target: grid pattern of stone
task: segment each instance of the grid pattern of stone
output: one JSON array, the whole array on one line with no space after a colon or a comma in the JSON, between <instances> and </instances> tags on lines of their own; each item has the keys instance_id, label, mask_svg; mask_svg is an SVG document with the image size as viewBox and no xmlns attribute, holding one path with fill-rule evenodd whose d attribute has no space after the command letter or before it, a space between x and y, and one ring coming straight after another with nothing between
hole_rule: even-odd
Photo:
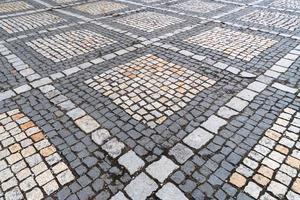
<instances>
[{"instance_id":1,"label":"grid pattern of stone","mask_svg":"<svg viewBox=\"0 0 300 200\"><path fill-rule=\"evenodd\" d=\"M59 3L68 3L75 2L78 0L53 0L54 2Z\"/></svg>"},{"instance_id":2,"label":"grid pattern of stone","mask_svg":"<svg viewBox=\"0 0 300 200\"><path fill-rule=\"evenodd\" d=\"M276 43L277 41L271 39L256 35L249 34L238 31L223 28L219 27L214 28L191 37L183 41L193 44L196 44L213 50L220 51L223 53L230 55L230 58L237 58L249 61L256 56Z\"/></svg>"},{"instance_id":3,"label":"grid pattern of stone","mask_svg":"<svg viewBox=\"0 0 300 200\"><path fill-rule=\"evenodd\" d=\"M0 194L0 198L11 199L42 199L45 193L49 195L57 190L63 185L67 184L75 178L73 174L57 152L56 148L50 143L46 136L31 120L18 110L17 109L8 112L0 114L0 142L1 146L0 151L0 181L1 187Z\"/></svg>"},{"instance_id":4,"label":"grid pattern of stone","mask_svg":"<svg viewBox=\"0 0 300 200\"><path fill-rule=\"evenodd\" d=\"M16 2L12 2L0 3L0 13L5 13L21 11L29 9L31 9L34 7L30 5L23 1L14 1Z\"/></svg>"},{"instance_id":5,"label":"grid pattern of stone","mask_svg":"<svg viewBox=\"0 0 300 200\"><path fill-rule=\"evenodd\" d=\"M186 106L200 91L213 85L215 81L199 74L184 67L166 61L156 56L150 54L132 61L128 63L112 69L104 73L94 77L93 80L85 81L91 87L113 100L113 102L122 108L135 119L147 124L151 127L154 127L159 124L162 124L170 115Z\"/></svg>"},{"instance_id":6,"label":"grid pattern of stone","mask_svg":"<svg viewBox=\"0 0 300 200\"><path fill-rule=\"evenodd\" d=\"M151 32L155 30L160 29L164 27L178 23L183 22L183 20L175 17L162 14L154 12L142 12L140 13L139 13L124 17L117 20L116 21L116 22L129 26L139 29L144 31Z\"/></svg>"},{"instance_id":7,"label":"grid pattern of stone","mask_svg":"<svg viewBox=\"0 0 300 200\"><path fill-rule=\"evenodd\" d=\"M256 23L259 24L266 26L271 26L277 28L281 28L293 31L299 28L300 26L300 18L296 15L292 15L279 12L276 12L264 10L258 10L246 15L239 18L239 20L246 22Z\"/></svg>"},{"instance_id":8,"label":"grid pattern of stone","mask_svg":"<svg viewBox=\"0 0 300 200\"><path fill-rule=\"evenodd\" d=\"M142 2L147 3L152 3L160 1L161 0L142 0Z\"/></svg>"},{"instance_id":9,"label":"grid pattern of stone","mask_svg":"<svg viewBox=\"0 0 300 200\"><path fill-rule=\"evenodd\" d=\"M84 12L92 15L96 15L105 14L114 11L120 10L128 7L127 6L127 5L122 4L113 2L105 1L99 1L101 2L96 2L84 4L83 5L75 6L74 8L82 12Z\"/></svg>"},{"instance_id":10,"label":"grid pattern of stone","mask_svg":"<svg viewBox=\"0 0 300 200\"><path fill-rule=\"evenodd\" d=\"M38 13L34 14L26 15L18 17L8 18L1 20L0 21L0 27L4 30L9 33L15 33L33 29L40 27L58 23L67 21L58 16L48 13Z\"/></svg>"},{"instance_id":11,"label":"grid pattern of stone","mask_svg":"<svg viewBox=\"0 0 300 200\"><path fill-rule=\"evenodd\" d=\"M115 41L104 36L100 34L87 30L79 30L75 31L71 31L59 34L44 38L38 39L25 43L39 53L46 57L46 58L50 59L54 62L59 62L65 60L70 59L76 56L81 55L108 45L115 43Z\"/></svg>"},{"instance_id":12,"label":"grid pattern of stone","mask_svg":"<svg viewBox=\"0 0 300 200\"><path fill-rule=\"evenodd\" d=\"M273 1L270 5L276 7L284 8L293 9L300 9L300 1L296 0L277 0Z\"/></svg>"},{"instance_id":13,"label":"grid pattern of stone","mask_svg":"<svg viewBox=\"0 0 300 200\"><path fill-rule=\"evenodd\" d=\"M195 0L191 0L186 2L185 2L174 5L172 7L180 9L183 9L189 11L201 13L207 13L221 8L225 6L224 5L219 3L207 2Z\"/></svg>"},{"instance_id":14,"label":"grid pattern of stone","mask_svg":"<svg viewBox=\"0 0 300 200\"><path fill-rule=\"evenodd\" d=\"M273 126L264 133L264 135L249 153L243 160L236 170L230 177L229 182L239 188L244 188L244 191L256 199L276 199L269 196L273 195L277 198L286 197L289 199L297 193L300 195L300 180L298 171L300 166L300 145L299 141L300 121L300 113L287 107L279 116L279 117ZM267 190L263 192L263 188L267 188Z\"/></svg>"}]
</instances>

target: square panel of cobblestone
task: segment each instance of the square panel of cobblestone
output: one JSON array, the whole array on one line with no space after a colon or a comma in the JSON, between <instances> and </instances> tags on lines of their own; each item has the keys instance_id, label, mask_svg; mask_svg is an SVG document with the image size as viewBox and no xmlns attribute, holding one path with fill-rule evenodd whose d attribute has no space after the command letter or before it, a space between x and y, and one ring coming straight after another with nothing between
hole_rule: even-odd
<instances>
[{"instance_id":1,"label":"square panel of cobblestone","mask_svg":"<svg viewBox=\"0 0 300 200\"><path fill-rule=\"evenodd\" d=\"M186 106L200 91L213 85L215 81L207 77L175 64L162 59L153 55L149 54L118 67L114 68L87 81L88 85L104 95L109 97L114 103L122 108L135 119L144 123L153 128L158 125L163 123L169 116Z\"/></svg>"},{"instance_id":2,"label":"square panel of cobblestone","mask_svg":"<svg viewBox=\"0 0 300 200\"><path fill-rule=\"evenodd\" d=\"M24 11L35 8L31 5L23 1L16 1L14 2L4 2L0 4L0 12L1 14L6 13L10 13L15 12Z\"/></svg>"},{"instance_id":3,"label":"square panel of cobblestone","mask_svg":"<svg viewBox=\"0 0 300 200\"><path fill-rule=\"evenodd\" d=\"M288 33L293 35L300 32L300 15L296 13L292 12L273 10L270 9L268 10L257 8L258 9L251 8L247 8L237 12L229 15L221 19L232 22L237 24L255 27L261 29L265 29L271 32L274 31L287 34Z\"/></svg>"},{"instance_id":4,"label":"square panel of cobblestone","mask_svg":"<svg viewBox=\"0 0 300 200\"><path fill-rule=\"evenodd\" d=\"M269 34L264 34L259 32L240 29L230 26L223 26L213 23L208 23L208 24L194 28L188 31L176 35L165 40L167 43L181 50L185 50L197 55L206 57L203 60L206 60L216 67L222 68L226 68L226 66L232 66L238 68L238 70L228 70L237 74L241 70L249 72L258 75L264 72L268 68L275 64L276 60L270 60L269 56L275 57L283 55L297 45L294 41L285 39L285 38L276 36ZM223 65L216 64L218 60Z\"/></svg>"},{"instance_id":5,"label":"square panel of cobblestone","mask_svg":"<svg viewBox=\"0 0 300 200\"><path fill-rule=\"evenodd\" d=\"M31 10L41 8L45 8L42 5L35 2L33 2L29 0L22 0L20 1L5 1L0 3L0 15L1 17L5 15L11 14L15 14L19 12L25 12Z\"/></svg>"},{"instance_id":6,"label":"square panel of cobblestone","mask_svg":"<svg viewBox=\"0 0 300 200\"><path fill-rule=\"evenodd\" d=\"M300 2L296 0L265 0L257 4L259 5L268 6L280 9L287 10L300 10Z\"/></svg>"},{"instance_id":7,"label":"square panel of cobblestone","mask_svg":"<svg viewBox=\"0 0 300 200\"><path fill-rule=\"evenodd\" d=\"M218 27L212 29L191 37L184 40L184 41L189 43L194 44L217 51L220 51L226 54L233 59L238 58L244 60L249 61L253 58L258 55L265 50L278 42L265 37L253 35L229 29Z\"/></svg>"},{"instance_id":8,"label":"square panel of cobblestone","mask_svg":"<svg viewBox=\"0 0 300 200\"><path fill-rule=\"evenodd\" d=\"M30 47L47 58L51 60L56 63L87 53L94 50L94 49L98 49L112 44L116 42L116 41L97 33L87 30L73 30L75 31L70 31L48 37L40 38L26 42L26 45Z\"/></svg>"},{"instance_id":9,"label":"square panel of cobblestone","mask_svg":"<svg viewBox=\"0 0 300 200\"><path fill-rule=\"evenodd\" d=\"M17 40L9 43L7 47L17 54L23 61L34 69L38 73L48 75L68 69L83 63L104 55L128 47L134 40L119 33L105 29L93 24L86 23L86 24L72 26L54 31L38 34L21 40ZM17 45L29 54L26 55L13 50Z\"/></svg>"},{"instance_id":10,"label":"square panel of cobblestone","mask_svg":"<svg viewBox=\"0 0 300 200\"><path fill-rule=\"evenodd\" d=\"M130 16L123 17L115 21L118 23L135 28L143 31L150 32L175 24L183 22L184 21L180 19L175 17L153 12L141 12L139 13L130 15Z\"/></svg>"},{"instance_id":11,"label":"square panel of cobblestone","mask_svg":"<svg viewBox=\"0 0 300 200\"><path fill-rule=\"evenodd\" d=\"M49 0L54 3L52 4L58 5L71 4L82 1L80 0Z\"/></svg>"},{"instance_id":12,"label":"square panel of cobblestone","mask_svg":"<svg viewBox=\"0 0 300 200\"><path fill-rule=\"evenodd\" d=\"M181 12L183 11L187 13L197 15L197 16L208 17L216 16L220 14L223 14L232 10L233 9L239 7L231 4L227 4L219 2L209 1L185 0L187 1L177 1L173 3L170 3L166 5L167 8Z\"/></svg>"},{"instance_id":13,"label":"square panel of cobblestone","mask_svg":"<svg viewBox=\"0 0 300 200\"><path fill-rule=\"evenodd\" d=\"M206 116L217 110L218 106L210 107L208 102L218 102L218 105L222 105L236 92L240 91L245 85L249 84L249 80L242 80L237 76L232 75L213 67L208 63L199 61L191 58L187 58L181 54L153 46L144 48L140 48L132 52L116 57L112 60L106 61L88 68L83 72L79 72L66 78L64 81L55 83L55 87L60 88L64 91L64 95L69 97L73 101L82 104L82 108L92 111L91 115L100 123L102 128L111 130L111 135L120 139L120 141L134 149L139 156L141 156L161 145L170 145L189 132L197 127L191 124L197 124L206 119L199 116ZM229 78L233 84L228 85ZM181 127L187 127L183 130Z\"/></svg>"},{"instance_id":14,"label":"square panel of cobblestone","mask_svg":"<svg viewBox=\"0 0 300 200\"><path fill-rule=\"evenodd\" d=\"M51 144L44 133L26 116L17 109L0 114L0 127L1 149L1 157L0 161L1 165L0 177L1 187L1 193L0 195L6 199L14 199L29 198L42 199L45 193L49 195L57 190L62 186L74 180L75 177L61 157L57 152L56 148ZM29 190L33 189L32 192Z\"/></svg>"},{"instance_id":15,"label":"square panel of cobblestone","mask_svg":"<svg viewBox=\"0 0 300 200\"><path fill-rule=\"evenodd\" d=\"M1 39L5 39L9 37L15 37L19 35L23 35L32 33L36 33L38 31L43 30L46 28L51 28L56 26L65 25L69 24L69 23L77 21L77 20L73 18L66 15L64 15L54 11L50 12L39 12L31 14L18 15L18 16L0 19L0 21Z\"/></svg>"},{"instance_id":16,"label":"square panel of cobblestone","mask_svg":"<svg viewBox=\"0 0 300 200\"><path fill-rule=\"evenodd\" d=\"M183 15L178 15L171 12L167 12L150 9L146 9L135 13L131 13L124 15L119 16L112 19L104 19L99 22L110 26L114 28L118 28L122 30L127 31L136 35L151 38L163 35L163 34L172 33L174 30L181 29L189 25L192 25L200 21L199 19L191 17L187 17Z\"/></svg>"},{"instance_id":17,"label":"square panel of cobblestone","mask_svg":"<svg viewBox=\"0 0 300 200\"><path fill-rule=\"evenodd\" d=\"M73 7L74 9L87 13L91 15L99 15L117 11L118 11L128 7L124 4L113 2L106 1L103 1L99 2L94 2L80 5Z\"/></svg>"},{"instance_id":18,"label":"square panel of cobblestone","mask_svg":"<svg viewBox=\"0 0 300 200\"><path fill-rule=\"evenodd\" d=\"M134 2L146 5L151 5L151 6L163 4L167 4L173 1L171 0L131 0Z\"/></svg>"},{"instance_id":19,"label":"square panel of cobblestone","mask_svg":"<svg viewBox=\"0 0 300 200\"><path fill-rule=\"evenodd\" d=\"M118 2L106 0L104 1L88 2L77 4L71 7L67 7L66 10L85 16L89 18L98 18L104 16L117 15L132 11L140 8L141 7L136 5L125 3L127 2Z\"/></svg>"}]
</instances>

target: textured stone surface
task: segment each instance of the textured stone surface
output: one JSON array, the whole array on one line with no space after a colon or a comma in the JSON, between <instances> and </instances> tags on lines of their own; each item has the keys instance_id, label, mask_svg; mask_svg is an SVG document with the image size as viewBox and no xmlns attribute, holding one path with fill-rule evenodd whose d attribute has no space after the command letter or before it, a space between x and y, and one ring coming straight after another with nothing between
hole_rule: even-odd
<instances>
[{"instance_id":1,"label":"textured stone surface","mask_svg":"<svg viewBox=\"0 0 300 200\"><path fill-rule=\"evenodd\" d=\"M300 199L299 185L300 151L299 135L300 129L300 64L299 60L300 50L299 2L294 0L234 0L202 1L188 0L179 1L165 0L95 1L75 0L22 0L18 1L4 0L0 5L0 199L42 199L81 200L98 199L102 200L157 199L167 200L204 199L227 200L269 199Z\"/></svg>"}]
</instances>

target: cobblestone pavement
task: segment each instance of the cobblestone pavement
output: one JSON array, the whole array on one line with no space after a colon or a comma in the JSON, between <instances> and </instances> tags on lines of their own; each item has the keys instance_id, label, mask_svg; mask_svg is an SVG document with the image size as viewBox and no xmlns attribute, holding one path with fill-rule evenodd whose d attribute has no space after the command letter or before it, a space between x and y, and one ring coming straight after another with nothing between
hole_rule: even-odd
<instances>
[{"instance_id":1,"label":"cobblestone pavement","mask_svg":"<svg viewBox=\"0 0 300 200\"><path fill-rule=\"evenodd\" d=\"M67 0L1 0L0 8L0 200L37 199L54 199L145 200L229 199L248 200L255 199L266 200L281 199L300 200L300 92L300 1L296 0Z\"/></svg>"}]
</instances>

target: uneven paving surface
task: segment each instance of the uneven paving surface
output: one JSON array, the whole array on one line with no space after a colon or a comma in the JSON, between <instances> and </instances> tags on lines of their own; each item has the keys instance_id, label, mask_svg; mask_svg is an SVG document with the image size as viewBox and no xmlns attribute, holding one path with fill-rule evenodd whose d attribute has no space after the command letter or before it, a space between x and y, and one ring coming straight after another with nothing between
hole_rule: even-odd
<instances>
[{"instance_id":1,"label":"uneven paving surface","mask_svg":"<svg viewBox=\"0 0 300 200\"><path fill-rule=\"evenodd\" d=\"M233 199L244 200L257 199L266 200L281 199L300 200L300 47L300 0L107 0L99 1L75 0L2 0L0 4L0 200L37 199L59 199L140 200Z\"/></svg>"}]
</instances>

